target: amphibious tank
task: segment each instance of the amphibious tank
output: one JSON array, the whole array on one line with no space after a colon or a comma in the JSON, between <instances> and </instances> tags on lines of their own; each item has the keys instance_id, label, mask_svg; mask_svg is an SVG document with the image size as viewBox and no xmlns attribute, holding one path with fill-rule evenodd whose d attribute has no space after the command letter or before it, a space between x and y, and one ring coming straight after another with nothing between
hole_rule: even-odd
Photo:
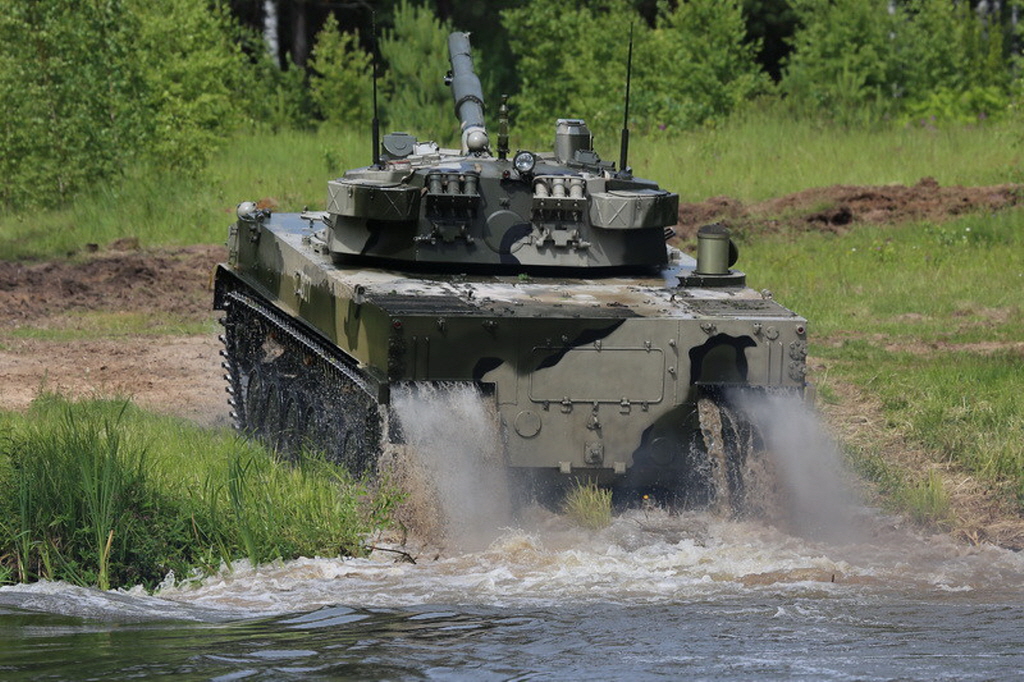
<instances>
[{"instance_id":1,"label":"amphibious tank","mask_svg":"<svg viewBox=\"0 0 1024 682\"><path fill-rule=\"evenodd\" d=\"M450 84L461 131L461 149L447 149L399 131L374 139L372 163L328 182L325 210L275 214L251 202L241 203L229 234L229 259L216 270L215 307L224 311L224 364L236 428L285 452L314 447L358 474L373 471L383 448L403 437L390 415L392 390L405 386L472 383L492 405L506 466L516 477L549 486L581 479L631 492L655 488L700 501L714 496L711 478L741 487L743 462L736 454L722 467L721 429L710 435L700 412L731 387L801 393L805 387L806 320L746 284L744 273L732 269L738 254L726 228L712 224L699 230L695 259L666 243L677 221L678 195L632 173L625 163L629 137L624 126L619 167L599 157L584 119L557 119L552 150L510 150L506 101L499 107L499 132L493 149L484 121L482 89L473 68L468 34L449 35Z\"/></svg>"}]
</instances>

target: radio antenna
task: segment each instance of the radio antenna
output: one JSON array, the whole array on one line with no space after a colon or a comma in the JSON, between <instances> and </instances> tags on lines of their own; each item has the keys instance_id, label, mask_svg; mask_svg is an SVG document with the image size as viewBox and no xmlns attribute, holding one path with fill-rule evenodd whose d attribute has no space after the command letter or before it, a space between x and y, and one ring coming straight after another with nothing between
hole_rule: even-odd
<instances>
[{"instance_id":1,"label":"radio antenna","mask_svg":"<svg viewBox=\"0 0 1024 682\"><path fill-rule=\"evenodd\" d=\"M371 11L372 33L372 104L373 108L372 129L372 165L375 169L380 167L380 138L377 95L378 67L378 59L377 54L378 50L376 25L375 18L375 11Z\"/></svg>"},{"instance_id":2,"label":"radio antenna","mask_svg":"<svg viewBox=\"0 0 1024 682\"><path fill-rule=\"evenodd\" d=\"M623 125L621 133L619 173L629 175L631 172L627 165L629 141L629 131L628 127L630 94L631 69L633 46L633 25L631 22L628 54L627 61L627 74L625 94L625 107Z\"/></svg>"}]
</instances>

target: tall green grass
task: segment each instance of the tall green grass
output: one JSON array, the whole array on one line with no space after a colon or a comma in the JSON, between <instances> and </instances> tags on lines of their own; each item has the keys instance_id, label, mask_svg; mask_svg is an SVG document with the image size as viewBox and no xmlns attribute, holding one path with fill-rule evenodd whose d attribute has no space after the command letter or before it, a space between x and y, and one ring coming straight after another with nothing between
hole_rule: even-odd
<instances>
[{"instance_id":1,"label":"tall green grass","mask_svg":"<svg viewBox=\"0 0 1024 682\"><path fill-rule=\"evenodd\" d=\"M592 530L599 530L610 525L612 520L612 490L599 488L596 483L592 482L577 481L567 492L563 504L563 511L567 517L581 527Z\"/></svg>"},{"instance_id":2,"label":"tall green grass","mask_svg":"<svg viewBox=\"0 0 1024 682\"><path fill-rule=\"evenodd\" d=\"M173 419L148 414L121 400L69 401L51 394L39 397L26 415L0 412L0 580L59 580L105 588L140 584L152 588L172 573L180 579L244 558L257 563L300 556L361 554L365 535L386 523L397 493L382 486L355 481L344 470L310 454L295 464L277 461L272 454L229 433L212 433Z\"/></svg>"},{"instance_id":3,"label":"tall green grass","mask_svg":"<svg viewBox=\"0 0 1024 682\"><path fill-rule=\"evenodd\" d=\"M740 243L740 266L754 287L769 287L781 300L810 319L817 339L842 332L844 340L874 339L879 343L1011 341L1021 339L1020 292L1024 286L1024 210L1017 208L990 214L967 215L942 224L913 223L896 226L859 226L842 235L813 232L772 236L753 236Z\"/></svg>"},{"instance_id":4,"label":"tall green grass","mask_svg":"<svg viewBox=\"0 0 1024 682\"><path fill-rule=\"evenodd\" d=\"M989 185L1014 181L1024 159L1019 124L1008 122L973 126L848 128L786 116L782 111L752 109L739 114L720 127L671 135L656 133L631 141L631 164L638 175L655 179L663 186L679 192L682 201L701 201L710 197L726 195L749 203L812 188L840 184L856 185L915 184L922 178L932 176L942 185Z\"/></svg>"},{"instance_id":5,"label":"tall green grass","mask_svg":"<svg viewBox=\"0 0 1024 682\"><path fill-rule=\"evenodd\" d=\"M369 146L356 131L309 132L286 130L277 133L239 132L198 177L179 176L163 170L143 166L127 169L124 176L116 181L96 185L62 210L34 211L0 217L0 259L46 258L76 254L92 243L101 247L121 238L135 238L143 247L224 242L238 202L262 200L279 210L321 209L326 201L327 180L340 175L347 167L368 165Z\"/></svg>"},{"instance_id":6,"label":"tall green grass","mask_svg":"<svg viewBox=\"0 0 1024 682\"><path fill-rule=\"evenodd\" d=\"M834 184L911 184L928 175L943 184L990 184L1007 182L1022 163L1021 134L1013 121L971 126L858 129L822 125L792 118L779 111L751 109L718 127L683 133L656 131L632 136L630 163L637 175L657 180L663 186L678 192L684 201L698 201L723 194L749 202L790 193L810 187ZM321 209L326 201L326 181L350 168L369 164L369 130L354 128L346 130L294 131L245 130L235 135L198 179L144 167L128 169L120 181L96 186L65 209L0 216L0 259L41 258L76 253L89 243L103 246L123 237L136 237L143 246L223 242L236 205L242 200L262 200L280 210ZM597 149L605 158L617 160L618 140L596 140Z\"/></svg>"}]
</instances>

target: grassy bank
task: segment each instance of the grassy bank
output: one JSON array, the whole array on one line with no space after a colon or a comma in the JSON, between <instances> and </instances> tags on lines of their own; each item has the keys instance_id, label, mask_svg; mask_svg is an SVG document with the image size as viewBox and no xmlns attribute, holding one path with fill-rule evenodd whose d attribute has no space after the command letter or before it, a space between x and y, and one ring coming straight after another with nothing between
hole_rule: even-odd
<instances>
[{"instance_id":1,"label":"grassy bank","mask_svg":"<svg viewBox=\"0 0 1024 682\"><path fill-rule=\"evenodd\" d=\"M44 579L107 587L142 585L153 588L172 572L179 580L245 557L255 564L280 558L361 554L364 536L385 522L396 495L384 486L374 487L355 481L340 468L310 457L295 466L277 461L266 450L226 432L210 432L175 419L148 414L123 401L99 400L71 403L57 396L40 396L27 414L0 413L0 583Z\"/></svg>"},{"instance_id":2,"label":"grassy bank","mask_svg":"<svg viewBox=\"0 0 1024 682\"><path fill-rule=\"evenodd\" d=\"M810 319L811 355L821 362L815 377L826 402L838 400L832 384L845 381L879 400L889 429L901 433L932 458L918 470L905 470L878 444L851 451L855 466L883 485L894 499L922 520L949 521L948 494L932 471L953 469L974 475L996 490L1020 512L1024 512L1024 399L1019 388L1024 371L1024 308L1019 294L1024 288L1024 210L1016 209L1000 213L966 216L940 225L920 223L889 227L859 227L843 235L813 233L760 239L741 250L741 265L754 285L768 284L778 299Z\"/></svg>"},{"instance_id":3,"label":"grassy bank","mask_svg":"<svg viewBox=\"0 0 1024 682\"><path fill-rule=\"evenodd\" d=\"M656 179L663 186L678 192L684 201L700 201L712 196L727 195L745 201L755 201L812 187L834 184L912 184L929 175L942 184L986 185L1007 182L1021 165L1020 133L1012 121L976 126L889 128L862 130L817 125L772 113L756 112L737 116L721 127L680 134L633 135L629 160L637 175ZM0 216L0 259L53 257L78 252L90 244L105 245L123 237L136 237L143 246L223 242L239 200L264 200L281 210L321 209L326 199L326 181L349 168L369 163L368 130L319 132L239 133L199 178L180 177L143 168L134 169L117 185L98 186L63 210ZM596 140L598 149L606 158L617 159L618 140Z\"/></svg>"}]
</instances>

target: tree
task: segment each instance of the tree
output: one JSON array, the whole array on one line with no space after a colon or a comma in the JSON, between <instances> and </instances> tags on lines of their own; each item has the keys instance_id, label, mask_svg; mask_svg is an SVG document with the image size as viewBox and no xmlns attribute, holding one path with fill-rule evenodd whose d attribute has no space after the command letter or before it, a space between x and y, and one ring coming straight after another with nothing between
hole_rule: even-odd
<instances>
[{"instance_id":1,"label":"tree","mask_svg":"<svg viewBox=\"0 0 1024 682\"><path fill-rule=\"evenodd\" d=\"M144 137L145 125L140 111L132 105L146 88L140 71L132 59L129 47L135 24L119 0L79 2L72 0L41 0L37 2L5 2L0 15L0 71L0 142L0 202L7 208L54 205L63 202L94 179L114 175Z\"/></svg>"},{"instance_id":2,"label":"tree","mask_svg":"<svg viewBox=\"0 0 1024 682\"><path fill-rule=\"evenodd\" d=\"M622 120L629 26L633 33L634 53L629 124L642 128L690 128L728 115L739 102L766 88L768 80L754 60L758 44L747 41L741 4L734 0L691 0L674 6L662 1L653 29L626 0L612 0L580 4L566 0L533 0L503 14L516 56L521 87L518 102L520 122L537 135L543 126L550 130L556 117L577 116L585 118L598 137L616 139Z\"/></svg>"},{"instance_id":3,"label":"tree","mask_svg":"<svg viewBox=\"0 0 1024 682\"><path fill-rule=\"evenodd\" d=\"M342 33L336 18L331 14L316 39L309 65L311 96L320 116L326 121L338 125L349 125L354 121L369 121L372 116L371 92L372 82L372 56L360 47L358 33Z\"/></svg>"},{"instance_id":4,"label":"tree","mask_svg":"<svg viewBox=\"0 0 1024 682\"><path fill-rule=\"evenodd\" d=\"M251 66L241 48L241 36L225 7L216 3L211 6L186 0L156 3L145 0L126 0L138 26L132 40L133 59L139 64L146 86L137 105L145 110L148 128L147 155L163 166L182 171L190 171L202 167L228 131L234 130L243 119L243 109L249 104L246 87L250 87ZM174 27L173 33L168 32L169 25Z\"/></svg>"},{"instance_id":5,"label":"tree","mask_svg":"<svg viewBox=\"0 0 1024 682\"><path fill-rule=\"evenodd\" d=\"M892 88L899 76L892 37L897 27L894 15L889 12L888 0L794 0L793 5L801 24L793 38L793 52L787 64L781 84L784 93L799 107L821 112L832 118L847 121L868 106L884 107L891 100Z\"/></svg>"},{"instance_id":6,"label":"tree","mask_svg":"<svg viewBox=\"0 0 1024 682\"><path fill-rule=\"evenodd\" d=\"M795 106L847 123L863 117L866 110L875 116L917 116L961 119L996 113L1005 108L1010 80L1009 64L1005 55L1002 26L986 24L967 3L958 5L947 0L905 0L896 5L888 0L793 0L802 25L793 38L794 51L787 66L781 87Z\"/></svg>"},{"instance_id":7,"label":"tree","mask_svg":"<svg viewBox=\"0 0 1024 682\"><path fill-rule=\"evenodd\" d=\"M5 1L0 13L0 111L0 177L0 201L7 209L61 205L81 190L99 180L115 177L134 162L147 162L188 173L202 166L213 147L239 122L246 100L247 62L239 49L232 22L217 5L176 0L155 4L137 0L37 0L33 2Z\"/></svg>"},{"instance_id":8,"label":"tree","mask_svg":"<svg viewBox=\"0 0 1024 682\"><path fill-rule=\"evenodd\" d=\"M452 29L450 23L440 21L429 8L403 0L395 9L393 28L385 31L380 41L381 55L388 65L384 110L390 126L419 135L423 139L435 140L449 145L458 138L458 122L454 112L451 92L444 84L444 76L450 69L447 38ZM475 56L480 53L474 48Z\"/></svg>"},{"instance_id":9,"label":"tree","mask_svg":"<svg viewBox=\"0 0 1024 682\"><path fill-rule=\"evenodd\" d=\"M647 70L642 72L644 93L651 100L645 112L648 124L656 123L663 127L685 128L724 118L742 102L767 89L769 80L755 60L759 43L746 41L746 26L740 2L725 0L691 0L672 9L662 6L650 49L653 57Z\"/></svg>"}]
</instances>

